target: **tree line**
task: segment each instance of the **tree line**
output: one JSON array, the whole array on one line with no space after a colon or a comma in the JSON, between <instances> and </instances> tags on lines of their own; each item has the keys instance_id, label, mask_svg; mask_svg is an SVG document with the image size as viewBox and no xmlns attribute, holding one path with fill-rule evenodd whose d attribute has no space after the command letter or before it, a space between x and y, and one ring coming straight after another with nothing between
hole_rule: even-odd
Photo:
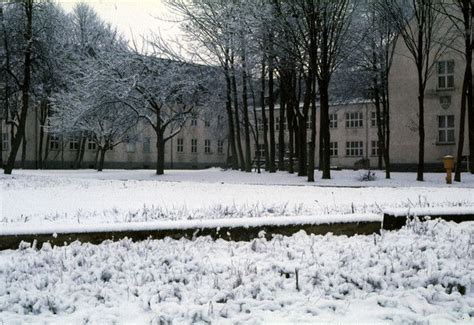
<instances>
[{"instance_id":1,"label":"tree line","mask_svg":"<svg viewBox=\"0 0 474 325\"><path fill-rule=\"evenodd\" d=\"M172 46L157 36L143 41L145 49L127 43L113 27L103 22L89 6L82 2L68 15L53 3L25 0L0 6L1 34L1 56L3 119L11 126L12 140L10 155L5 165L5 173L11 173L20 146L26 149L25 126L30 103L40 106L40 169L48 155L48 137L55 134L79 137L81 149L87 140L97 144L98 168L102 169L106 151L138 135L137 121L144 121L155 131L157 140L157 174L164 173L164 144L181 131L188 117L197 114L204 102L225 111L228 146L228 162L232 168L250 172L252 168L252 140L256 149L256 161L264 160L267 171L286 170L315 182L315 167L319 166L324 179L330 178L330 101L344 101L344 96L369 98L375 107L379 153L378 166L385 169L386 178L390 178L390 110L389 77L396 45L404 44L416 68L418 93L418 118L419 150L417 179L423 181L425 136L425 85L435 69L437 60L445 51L455 49L463 55L467 63L463 80L456 176L459 182L466 118L467 122L470 161L474 161L474 110L472 106L472 30L473 5L470 0L254 0L167 0L166 5L179 17L184 37L180 44ZM79 167L83 151L79 150L76 161ZM314 161L318 149L319 162ZM462 47L455 43L462 39Z\"/></svg>"},{"instance_id":2,"label":"tree line","mask_svg":"<svg viewBox=\"0 0 474 325\"><path fill-rule=\"evenodd\" d=\"M330 139L329 102L341 100L341 88L371 100L375 106L379 154L378 166L386 170L386 178L390 178L390 109L389 76L397 44L404 44L415 66L418 82L418 118L419 150L417 180L423 181L425 137L425 95L427 82L436 68L437 61L448 49L463 53L467 62L464 79L457 160L456 180L460 181L465 120L467 111L470 161L474 159L474 111L472 105L472 34L473 2L468 0L395 0L358 1L354 0L261 0L257 1L191 0L168 0L167 4L183 21L183 27L188 43L194 44L186 56L212 64L217 63L225 77L230 148L233 168L251 171L250 138L252 134L258 148L259 138L263 139L263 158L257 150L257 159L264 158L267 171L287 170L314 181L316 147L319 151L319 166L323 179L330 178ZM263 126L259 128L257 119L249 125L247 86L253 87L250 94L261 93L258 102ZM344 80L343 75L357 75L358 82ZM261 85L254 85L247 80L261 80ZM285 139L284 122L288 127L288 139ZM455 44L458 39L464 40L463 47ZM279 126L275 126L275 111L278 115ZM317 130L316 118L321 122ZM279 110L274 110L278 100ZM287 153L284 145L288 142ZM264 133L259 137L259 129Z\"/></svg>"},{"instance_id":3,"label":"tree line","mask_svg":"<svg viewBox=\"0 0 474 325\"><path fill-rule=\"evenodd\" d=\"M40 1L27 0L0 4L1 39L0 55L2 119L10 126L11 147L7 162L1 162L7 175L13 170L19 149L23 147L21 161L23 166L26 153L26 131L27 117L33 115L33 109L39 111L39 141L37 168L44 168L51 151L49 144L58 142L58 138L74 138L77 151L74 166L79 169L87 145L96 149L96 166L99 171L103 169L106 152L124 142L134 141L140 134L139 120L151 127L156 134L157 158L156 173L162 175L164 168L164 147L166 142L179 133L188 117L197 113L204 103L218 102L220 98L209 91L217 85L216 73L212 67L159 58L151 41L149 50L132 46L109 24L105 23L86 2L77 4L71 13L67 13L53 1Z\"/></svg>"}]
</instances>

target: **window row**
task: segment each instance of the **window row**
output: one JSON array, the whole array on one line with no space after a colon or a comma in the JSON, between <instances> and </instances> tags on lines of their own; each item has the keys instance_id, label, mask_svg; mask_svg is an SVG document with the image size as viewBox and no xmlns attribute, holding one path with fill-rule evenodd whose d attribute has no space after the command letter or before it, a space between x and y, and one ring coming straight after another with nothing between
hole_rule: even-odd
<instances>
[{"instance_id":1,"label":"window row","mask_svg":"<svg viewBox=\"0 0 474 325\"><path fill-rule=\"evenodd\" d=\"M50 135L49 138L49 149L52 150L60 150L61 148L61 137L57 135ZM79 141L79 137L70 137L68 143L67 148L69 148L69 150L79 150L80 145ZM87 139L86 148L88 150L94 151L97 150L97 144L91 139Z\"/></svg>"},{"instance_id":2,"label":"window row","mask_svg":"<svg viewBox=\"0 0 474 325\"><path fill-rule=\"evenodd\" d=\"M190 126L193 127L197 127L198 125L198 118L197 116L193 116L190 120ZM218 115L217 118L217 125L222 125L224 122L224 118L222 115ZM206 127L207 128L211 126L211 121L208 119L203 119L204 127Z\"/></svg>"},{"instance_id":3,"label":"window row","mask_svg":"<svg viewBox=\"0 0 474 325\"><path fill-rule=\"evenodd\" d=\"M348 141L345 148L346 150L346 156L351 157L360 157L364 155L364 145L363 141ZM330 142L330 157L337 157L339 154L338 142ZM371 141L371 156L378 156L380 154L378 141Z\"/></svg>"},{"instance_id":4,"label":"window row","mask_svg":"<svg viewBox=\"0 0 474 325\"><path fill-rule=\"evenodd\" d=\"M346 120L346 128L362 128L364 124L363 112L348 112L345 114ZM338 127L338 113L333 113L329 115L329 128L333 129ZM376 112L373 110L370 114L370 127L377 127L377 119ZM257 122L258 124L258 129L263 132L263 122L260 117ZM277 117L275 120L275 129L279 131L280 127L279 118ZM287 128L287 124L286 119L282 126L285 131ZM310 121L307 121L306 127L310 130L311 126ZM383 118L381 115L381 124L383 124ZM267 126L269 124L267 120Z\"/></svg>"},{"instance_id":5,"label":"window row","mask_svg":"<svg viewBox=\"0 0 474 325\"><path fill-rule=\"evenodd\" d=\"M179 153L183 153L185 152L185 148L184 139L182 138L178 138L177 141L176 147L176 151ZM209 139L205 139L204 142L204 153L208 154L212 154L213 153L212 148L212 141ZM190 152L193 153L198 153L198 139L191 139L190 146ZM217 140L217 153L219 154L223 154L224 152L224 140Z\"/></svg>"}]
</instances>

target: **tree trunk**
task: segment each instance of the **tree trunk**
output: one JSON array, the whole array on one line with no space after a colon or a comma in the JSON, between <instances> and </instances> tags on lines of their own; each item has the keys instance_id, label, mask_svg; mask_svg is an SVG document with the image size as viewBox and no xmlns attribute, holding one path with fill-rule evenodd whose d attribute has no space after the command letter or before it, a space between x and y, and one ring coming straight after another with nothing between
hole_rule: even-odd
<instances>
[{"instance_id":1,"label":"tree trunk","mask_svg":"<svg viewBox=\"0 0 474 325\"><path fill-rule=\"evenodd\" d=\"M230 62L231 64L231 81L232 87L233 99L235 114L236 141L238 154L239 164L241 170L245 170L245 163L242 145L241 141L240 122L239 113L238 96L236 79L234 61L233 55L232 53Z\"/></svg>"},{"instance_id":2,"label":"tree trunk","mask_svg":"<svg viewBox=\"0 0 474 325\"><path fill-rule=\"evenodd\" d=\"M235 141L235 137L234 120L232 110L231 87L231 81L229 73L229 64L228 59L226 59L224 68L226 83L226 108L228 119L228 128L229 126L228 133L229 131L228 140L228 146L230 149L231 161L231 165L234 170L238 169L238 159L236 145Z\"/></svg>"},{"instance_id":3,"label":"tree trunk","mask_svg":"<svg viewBox=\"0 0 474 325\"><path fill-rule=\"evenodd\" d=\"M43 154L44 130L43 126L40 125L39 136L39 142L38 155L39 159L38 164L39 169L43 169L44 168L43 163Z\"/></svg>"},{"instance_id":4,"label":"tree trunk","mask_svg":"<svg viewBox=\"0 0 474 325\"><path fill-rule=\"evenodd\" d=\"M3 168L3 117L0 117L0 151L0 168Z\"/></svg>"},{"instance_id":5,"label":"tree trunk","mask_svg":"<svg viewBox=\"0 0 474 325\"><path fill-rule=\"evenodd\" d=\"M42 166L43 169L47 168L47 162L49 155L50 149L49 147L50 135L46 133L45 146L44 152L44 157L42 161Z\"/></svg>"},{"instance_id":6,"label":"tree trunk","mask_svg":"<svg viewBox=\"0 0 474 325\"><path fill-rule=\"evenodd\" d=\"M98 172L102 172L103 170L105 158L105 154L107 150L106 147L101 148L103 147L99 148L100 155L98 168L97 170Z\"/></svg>"},{"instance_id":7,"label":"tree trunk","mask_svg":"<svg viewBox=\"0 0 474 325\"><path fill-rule=\"evenodd\" d=\"M465 72L462 89L461 105L460 110L461 108L460 119L459 136L457 152L456 160L455 175L454 180L457 182L461 182L462 162L462 156L464 144L465 122L466 109L467 89L468 77L467 64Z\"/></svg>"},{"instance_id":8,"label":"tree trunk","mask_svg":"<svg viewBox=\"0 0 474 325\"><path fill-rule=\"evenodd\" d=\"M270 130L269 131L270 138L269 159L270 164L269 165L269 172L272 173L276 172L275 165L275 124L274 107L275 103L274 94L274 60L271 53L269 59L269 64L268 68L269 70L269 79L268 83L269 91L269 117L270 121L269 126Z\"/></svg>"},{"instance_id":9,"label":"tree trunk","mask_svg":"<svg viewBox=\"0 0 474 325\"><path fill-rule=\"evenodd\" d=\"M164 160L165 152L165 147L163 131L165 131L161 129L161 125L159 127L158 125L156 136L157 134L157 155L156 174L159 175L163 175L164 173L164 164L165 158Z\"/></svg>"},{"instance_id":10,"label":"tree trunk","mask_svg":"<svg viewBox=\"0 0 474 325\"><path fill-rule=\"evenodd\" d=\"M21 162L21 169L25 169L26 156L27 148L27 143L26 136L23 136L22 145Z\"/></svg>"},{"instance_id":11,"label":"tree trunk","mask_svg":"<svg viewBox=\"0 0 474 325\"><path fill-rule=\"evenodd\" d=\"M285 165L285 127L284 129L285 112L288 101L288 91L287 87L288 81L287 79L288 77L286 73L285 75L280 77L280 103L279 118L279 122L278 129L279 127L278 140L279 145L278 148L278 170L282 171L286 170Z\"/></svg>"},{"instance_id":12,"label":"tree trunk","mask_svg":"<svg viewBox=\"0 0 474 325\"><path fill-rule=\"evenodd\" d=\"M260 161L261 157L259 147L260 147L259 140L259 127L257 111L257 106L255 92L252 83L250 83L250 88L252 96L253 115L255 123L254 130L255 130L254 135L254 137L256 152L255 158L257 163L256 165L258 174L262 173L261 172Z\"/></svg>"},{"instance_id":13,"label":"tree trunk","mask_svg":"<svg viewBox=\"0 0 474 325\"><path fill-rule=\"evenodd\" d=\"M295 119L294 121L295 115L295 109L294 105L298 105L296 98L296 75L293 70L292 78L290 82L291 86L289 92L289 101L287 105L287 121L289 138L288 143L289 156L288 167L288 171L290 174L294 173L294 161L293 159L295 150L294 145L294 141Z\"/></svg>"},{"instance_id":14,"label":"tree trunk","mask_svg":"<svg viewBox=\"0 0 474 325\"><path fill-rule=\"evenodd\" d=\"M26 22L25 39L27 44L24 53L24 57L23 80L21 88L22 98L22 104L18 129L15 136L12 140L11 150L4 171L5 174L11 174L13 169L17 154L22 140L25 136L25 131L28 108L29 108L29 96L31 77L31 66L32 62L31 58L32 52L32 43L33 38L32 31L32 22L33 0L26 0L24 3Z\"/></svg>"},{"instance_id":15,"label":"tree trunk","mask_svg":"<svg viewBox=\"0 0 474 325\"><path fill-rule=\"evenodd\" d=\"M308 161L308 182L314 182L315 180L314 174L315 168L315 153L316 143L315 145L316 139L316 116L317 112L315 90L314 83L313 79L311 102L311 111L310 120L311 130L309 146Z\"/></svg>"},{"instance_id":16,"label":"tree trunk","mask_svg":"<svg viewBox=\"0 0 474 325\"><path fill-rule=\"evenodd\" d=\"M423 181L424 171L424 144L425 140L424 117L424 91L422 77L421 73L423 72L419 69L418 74L419 94L418 98L419 110L419 150L417 172L417 181Z\"/></svg>"},{"instance_id":17,"label":"tree trunk","mask_svg":"<svg viewBox=\"0 0 474 325\"><path fill-rule=\"evenodd\" d=\"M82 168L82 164L85 151L86 141L87 143L87 138L83 136L81 136L79 150L77 160L76 158L76 163L75 168L80 169Z\"/></svg>"},{"instance_id":18,"label":"tree trunk","mask_svg":"<svg viewBox=\"0 0 474 325\"><path fill-rule=\"evenodd\" d=\"M390 171L391 173L390 158L390 105L389 96L388 83L387 74L385 74L384 81L384 86L382 89L382 99L383 115L383 119L385 131L385 136L383 156L384 160L385 170L385 174L387 180L391 178Z\"/></svg>"},{"instance_id":19,"label":"tree trunk","mask_svg":"<svg viewBox=\"0 0 474 325\"><path fill-rule=\"evenodd\" d=\"M323 161L322 172L322 179L330 179L330 140L329 117L329 92L328 94L329 81L322 80L319 84L320 100L321 117L320 118L320 131L323 136L323 151L322 149L323 156L322 163Z\"/></svg>"},{"instance_id":20,"label":"tree trunk","mask_svg":"<svg viewBox=\"0 0 474 325\"><path fill-rule=\"evenodd\" d=\"M100 148L96 149L94 160L94 168L97 169L98 169L98 165L99 159L100 149L98 149Z\"/></svg>"},{"instance_id":21,"label":"tree trunk","mask_svg":"<svg viewBox=\"0 0 474 325\"><path fill-rule=\"evenodd\" d=\"M472 63L473 42L472 35L472 20L474 16L474 5L471 0L465 6L467 10L464 10L463 14L464 18L465 30L471 32L466 34L465 45L466 59L467 81L467 102L468 124L469 150L469 165L470 173L474 175L474 113L473 86Z\"/></svg>"},{"instance_id":22,"label":"tree trunk","mask_svg":"<svg viewBox=\"0 0 474 325\"><path fill-rule=\"evenodd\" d=\"M263 57L262 61L261 78L261 91L260 95L261 105L261 109L263 128L264 153L265 157L265 170L267 171L269 170L270 162L269 148L268 137L268 123L266 115L265 106L265 87L266 79L265 81L266 71L265 60Z\"/></svg>"},{"instance_id":23,"label":"tree trunk","mask_svg":"<svg viewBox=\"0 0 474 325\"><path fill-rule=\"evenodd\" d=\"M251 155L250 132L250 127L248 107L247 82L247 71L245 51L245 45L242 45L242 57L241 55L242 63L242 99L243 109L244 119L243 117L244 123L245 149L245 172L251 172ZM244 37L241 38L244 39Z\"/></svg>"}]
</instances>

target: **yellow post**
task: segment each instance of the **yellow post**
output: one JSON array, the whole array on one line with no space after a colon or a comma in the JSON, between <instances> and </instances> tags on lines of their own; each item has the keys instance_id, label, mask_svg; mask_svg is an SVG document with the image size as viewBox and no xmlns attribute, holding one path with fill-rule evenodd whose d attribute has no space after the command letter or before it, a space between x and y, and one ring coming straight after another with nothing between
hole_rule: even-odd
<instances>
[{"instance_id":1,"label":"yellow post","mask_svg":"<svg viewBox=\"0 0 474 325\"><path fill-rule=\"evenodd\" d=\"M452 172L454 168L454 157L450 155L447 155L443 157L444 168L446 169L446 180L447 184L452 184Z\"/></svg>"}]
</instances>

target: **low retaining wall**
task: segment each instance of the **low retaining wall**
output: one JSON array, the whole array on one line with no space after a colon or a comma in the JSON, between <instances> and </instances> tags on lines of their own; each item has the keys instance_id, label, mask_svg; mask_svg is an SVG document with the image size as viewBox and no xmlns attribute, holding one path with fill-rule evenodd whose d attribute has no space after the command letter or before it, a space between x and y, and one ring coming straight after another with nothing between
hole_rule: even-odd
<instances>
[{"instance_id":1,"label":"low retaining wall","mask_svg":"<svg viewBox=\"0 0 474 325\"><path fill-rule=\"evenodd\" d=\"M394 209L385 211L383 217L382 228L385 230L397 230L406 225L407 221L417 217L422 221L430 219L441 219L447 221L452 221L458 223L469 221L474 221L474 209L470 208L460 208L457 207L453 208L420 208L408 210L406 209Z\"/></svg>"},{"instance_id":2,"label":"low retaining wall","mask_svg":"<svg viewBox=\"0 0 474 325\"><path fill-rule=\"evenodd\" d=\"M335 218L334 222L326 222L332 216L324 216L322 223L317 217L313 220L309 217L300 218L282 217L273 217L265 218L267 223L260 224L258 218L247 219L238 219L235 223L228 220L182 221L184 222L175 221L133 225L134 224L107 225L74 229L43 229L40 233L33 230L22 231L8 230L0 234L0 250L11 249L17 249L21 242L36 243L36 247L40 248L44 243L48 242L53 245L64 245L76 241L98 244L106 240L119 240L125 238L129 238L135 241L145 240L149 238L156 239L162 239L168 237L175 239L185 238L190 239L199 236L210 236L215 239L221 239L239 241L248 241L263 236L269 240L275 235L289 236L302 230L309 234L323 235L329 233L348 236L380 233L381 225L381 217L374 215L356 218L354 221L346 220L351 218ZM291 224L293 218L295 222Z\"/></svg>"},{"instance_id":3,"label":"low retaining wall","mask_svg":"<svg viewBox=\"0 0 474 325\"><path fill-rule=\"evenodd\" d=\"M47 242L53 245L66 245L76 241L98 244L106 240L119 240L125 238L129 238L135 241L167 238L178 239L185 238L190 239L200 236L209 236L215 239L220 239L238 241L250 241L256 238L263 237L270 239L275 235L289 236L303 229L307 234L324 235L329 233L345 236L379 234L381 230L397 230L405 226L408 220L418 216L422 220L439 218L444 220L457 222L474 221L474 211L470 209L434 209L433 211L425 210L414 210L408 211L398 210L386 211L382 218L377 215L355 215L288 217L281 217L203 220L167 221L144 223L90 225L86 226L46 227L39 230L24 228L9 228L0 231L0 250L11 249L17 249L21 242L34 243L39 248Z\"/></svg>"}]
</instances>

